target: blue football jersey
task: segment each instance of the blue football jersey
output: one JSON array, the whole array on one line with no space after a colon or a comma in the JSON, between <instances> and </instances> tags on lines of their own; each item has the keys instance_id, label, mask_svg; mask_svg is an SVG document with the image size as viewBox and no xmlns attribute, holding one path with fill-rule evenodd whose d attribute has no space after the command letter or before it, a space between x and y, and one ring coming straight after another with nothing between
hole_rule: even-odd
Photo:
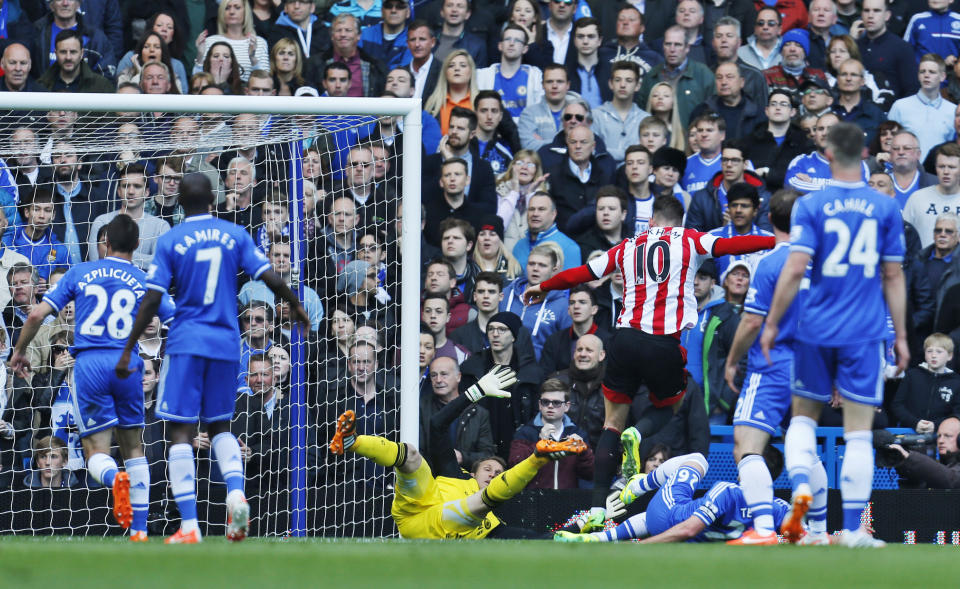
<instances>
[{"instance_id":1,"label":"blue football jersey","mask_svg":"<svg viewBox=\"0 0 960 589\"><path fill-rule=\"evenodd\" d=\"M688 157L686 168L680 183L683 189L692 195L696 192L706 187L707 183L712 179L715 174L721 171L721 157L720 153L710 160L704 160L698 152Z\"/></svg>"},{"instance_id":2,"label":"blue football jersey","mask_svg":"<svg viewBox=\"0 0 960 589\"><path fill-rule=\"evenodd\" d=\"M146 277L144 272L126 260L114 257L108 257L101 260L82 263L70 268L42 299L58 312L71 301L75 301L75 336L73 350L81 351L85 349L124 349L143 296L146 291ZM163 322L173 319L174 305L169 296L165 296L157 312Z\"/></svg>"},{"instance_id":3,"label":"blue football jersey","mask_svg":"<svg viewBox=\"0 0 960 589\"><path fill-rule=\"evenodd\" d=\"M748 371L761 373L783 362L793 362L793 341L796 334L798 317L803 307L803 303L809 283L809 274L803 281L800 291L780 321L778 334L774 348L770 351L771 364L768 363L760 348L760 337L763 331L762 327L748 353ZM744 311L765 317L768 313L779 276L789 254L789 242L781 242L757 263L744 304Z\"/></svg>"},{"instance_id":4,"label":"blue football jersey","mask_svg":"<svg viewBox=\"0 0 960 589\"><path fill-rule=\"evenodd\" d=\"M833 181L823 190L812 193L798 200L794 207L791 226L791 251L803 252L813 256L810 287L799 322L796 340L812 344L837 346L883 341L886 331L885 319L887 308L882 289L881 263L886 262L902 262L905 252L905 243L901 213L896 200L872 190L862 183L844 183Z\"/></svg>"},{"instance_id":5,"label":"blue football jersey","mask_svg":"<svg viewBox=\"0 0 960 589\"><path fill-rule=\"evenodd\" d=\"M237 308L237 278L241 270L256 280L271 266L266 257L256 246L251 236L238 225L205 214L188 217L157 240L157 250L148 272L146 287L166 293L171 287L175 288L176 313L171 326L166 348L167 354L183 354L213 359L240 361L240 337Z\"/></svg>"},{"instance_id":6,"label":"blue football jersey","mask_svg":"<svg viewBox=\"0 0 960 589\"><path fill-rule=\"evenodd\" d=\"M501 73L500 68L500 64L494 64L496 71L494 79L494 89L501 95L504 107L515 119L519 117L523 110L527 105L527 86L529 78L530 65L523 64L511 79L505 78Z\"/></svg>"},{"instance_id":7,"label":"blue football jersey","mask_svg":"<svg viewBox=\"0 0 960 589\"><path fill-rule=\"evenodd\" d=\"M797 156L789 163L785 180L786 184L802 193L806 193L820 190L829 183L832 176L828 160L817 150L809 154ZM866 162L862 162L861 167L865 184L869 180L870 172ZM801 174L807 175L808 179L803 180L797 177Z\"/></svg>"},{"instance_id":8,"label":"blue football jersey","mask_svg":"<svg viewBox=\"0 0 960 589\"><path fill-rule=\"evenodd\" d=\"M728 267L733 263L737 261L742 261L746 263L754 270L759 260L767 255L769 251L764 250L745 254L734 254L719 256L715 256L714 259L718 275L722 276ZM739 235L731 222L727 224L709 231L710 234L725 238ZM750 231L745 235L752 235L773 237L772 233L760 228L756 224L752 224Z\"/></svg>"}]
</instances>

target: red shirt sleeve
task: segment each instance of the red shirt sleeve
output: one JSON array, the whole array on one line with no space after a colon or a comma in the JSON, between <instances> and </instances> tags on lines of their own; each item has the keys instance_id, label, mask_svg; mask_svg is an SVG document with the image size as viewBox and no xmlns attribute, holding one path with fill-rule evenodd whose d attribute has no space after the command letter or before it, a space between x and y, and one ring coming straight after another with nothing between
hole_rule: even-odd
<instances>
[{"instance_id":1,"label":"red shirt sleeve","mask_svg":"<svg viewBox=\"0 0 960 589\"><path fill-rule=\"evenodd\" d=\"M539 285L544 291L565 290L577 285L593 280L596 278L591 272L587 265L584 265L566 270L559 273Z\"/></svg>"},{"instance_id":2,"label":"red shirt sleeve","mask_svg":"<svg viewBox=\"0 0 960 589\"><path fill-rule=\"evenodd\" d=\"M745 235L726 238L718 238L714 244L712 254L714 256L746 254L762 250L771 249L775 246L775 237L771 236Z\"/></svg>"}]
</instances>

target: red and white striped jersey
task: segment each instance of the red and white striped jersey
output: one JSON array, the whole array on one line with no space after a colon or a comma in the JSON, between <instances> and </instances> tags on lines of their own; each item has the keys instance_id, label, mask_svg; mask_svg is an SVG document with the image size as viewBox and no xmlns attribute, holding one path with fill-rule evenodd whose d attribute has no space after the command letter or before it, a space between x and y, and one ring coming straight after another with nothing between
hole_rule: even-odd
<instances>
[{"instance_id":1,"label":"red and white striped jersey","mask_svg":"<svg viewBox=\"0 0 960 589\"><path fill-rule=\"evenodd\" d=\"M587 263L590 269L597 278L619 270L624 282L623 307L617 322L617 328L631 327L653 335L673 334L695 325L698 317L697 302L694 293L694 277L703 260L712 256L713 247L719 236L680 227L655 227L634 237L626 239L605 254Z\"/></svg>"}]
</instances>

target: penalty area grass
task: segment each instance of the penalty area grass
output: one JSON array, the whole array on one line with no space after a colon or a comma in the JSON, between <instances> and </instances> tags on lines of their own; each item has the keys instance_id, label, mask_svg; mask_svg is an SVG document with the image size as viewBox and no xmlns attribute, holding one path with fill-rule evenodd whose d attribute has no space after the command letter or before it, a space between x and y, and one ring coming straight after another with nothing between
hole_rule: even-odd
<instances>
[{"instance_id":1,"label":"penalty area grass","mask_svg":"<svg viewBox=\"0 0 960 589\"><path fill-rule=\"evenodd\" d=\"M926 586L955 586L960 573L956 546L890 545L882 549L854 550L842 547L731 547L721 544L683 544L643 546L634 543L608 544L563 544L544 541L440 541L289 539L249 539L235 545L222 538L207 538L201 546L165 546L158 537L145 544L131 544L124 538L5 537L0 538L0 586L13 588L54 587L77 589L112 587L161 588L182 587L275 588L349 587L356 588L536 587L565 588L620 586L718 588L788 587L852 589L862 587L910 587L921 581Z\"/></svg>"}]
</instances>

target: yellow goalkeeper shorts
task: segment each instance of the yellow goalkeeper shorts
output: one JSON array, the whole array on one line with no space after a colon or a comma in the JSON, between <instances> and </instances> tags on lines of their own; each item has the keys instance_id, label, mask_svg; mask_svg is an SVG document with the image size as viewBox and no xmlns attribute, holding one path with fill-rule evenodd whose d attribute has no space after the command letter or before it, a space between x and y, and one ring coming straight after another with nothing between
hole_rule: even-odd
<instances>
[{"instance_id":1,"label":"yellow goalkeeper shorts","mask_svg":"<svg viewBox=\"0 0 960 589\"><path fill-rule=\"evenodd\" d=\"M443 519L445 506L448 502L456 502L469 496L478 491L479 487L474 479L460 479L445 477L433 477L425 459L416 472L409 474L398 473L397 482L391 512L402 538L415 539L432 539L483 538L501 522L491 513L488 513L477 526L471 526L456 522L456 518ZM455 510L458 506L452 504L451 508Z\"/></svg>"}]
</instances>

